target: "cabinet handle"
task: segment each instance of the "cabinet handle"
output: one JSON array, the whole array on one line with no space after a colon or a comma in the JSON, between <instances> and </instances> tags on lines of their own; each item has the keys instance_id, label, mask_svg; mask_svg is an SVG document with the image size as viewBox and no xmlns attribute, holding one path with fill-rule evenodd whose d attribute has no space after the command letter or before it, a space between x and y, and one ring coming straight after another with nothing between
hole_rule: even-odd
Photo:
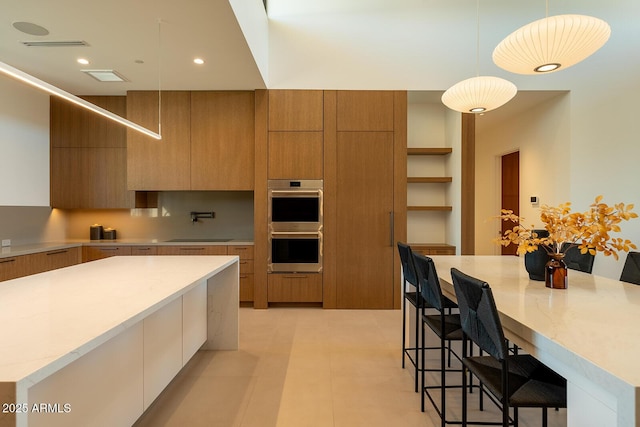
<instances>
[{"instance_id":1,"label":"cabinet handle","mask_svg":"<svg viewBox=\"0 0 640 427\"><path fill-rule=\"evenodd\" d=\"M0 260L0 264L3 263L7 263L14 262L17 260L14 258L10 258L12 259L8 259Z\"/></svg>"},{"instance_id":2,"label":"cabinet handle","mask_svg":"<svg viewBox=\"0 0 640 427\"><path fill-rule=\"evenodd\" d=\"M118 248L101 248L98 250L105 251L116 251L120 249Z\"/></svg>"},{"instance_id":3,"label":"cabinet handle","mask_svg":"<svg viewBox=\"0 0 640 427\"><path fill-rule=\"evenodd\" d=\"M247 275L240 275L239 277L240 279L244 279L248 277Z\"/></svg>"},{"instance_id":4,"label":"cabinet handle","mask_svg":"<svg viewBox=\"0 0 640 427\"><path fill-rule=\"evenodd\" d=\"M185 251L194 250L203 250L206 248L202 247L192 247L194 248L188 247L181 247L180 250L187 250Z\"/></svg>"},{"instance_id":5,"label":"cabinet handle","mask_svg":"<svg viewBox=\"0 0 640 427\"><path fill-rule=\"evenodd\" d=\"M143 251L147 251L151 249L150 247L139 247L137 248L136 249L136 250Z\"/></svg>"},{"instance_id":6,"label":"cabinet handle","mask_svg":"<svg viewBox=\"0 0 640 427\"><path fill-rule=\"evenodd\" d=\"M309 277L306 275L284 275L283 278L288 279L305 279Z\"/></svg>"},{"instance_id":7,"label":"cabinet handle","mask_svg":"<svg viewBox=\"0 0 640 427\"><path fill-rule=\"evenodd\" d=\"M232 251L233 250L245 250L248 248L244 247L233 247Z\"/></svg>"},{"instance_id":8,"label":"cabinet handle","mask_svg":"<svg viewBox=\"0 0 640 427\"><path fill-rule=\"evenodd\" d=\"M46 254L47 256L52 255L63 254L68 252L68 250L60 250L56 251L48 252Z\"/></svg>"}]
</instances>

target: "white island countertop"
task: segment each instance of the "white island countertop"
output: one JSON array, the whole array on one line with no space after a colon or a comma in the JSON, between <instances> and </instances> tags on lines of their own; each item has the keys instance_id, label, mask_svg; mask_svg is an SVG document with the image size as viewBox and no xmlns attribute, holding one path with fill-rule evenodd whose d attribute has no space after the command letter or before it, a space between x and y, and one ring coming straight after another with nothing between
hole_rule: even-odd
<instances>
[{"instance_id":1,"label":"white island countertop","mask_svg":"<svg viewBox=\"0 0 640 427\"><path fill-rule=\"evenodd\" d=\"M114 257L8 281L0 283L0 322L3 326L2 340L0 340L0 381L26 386L36 383L92 350L198 284L201 280L209 278L238 260L237 256L152 256L148 257Z\"/></svg>"},{"instance_id":2,"label":"white island countertop","mask_svg":"<svg viewBox=\"0 0 640 427\"><path fill-rule=\"evenodd\" d=\"M454 268L488 283L491 287L507 338L512 340L565 377L569 381L568 426L640 426L640 369L636 362L640 353L640 286L573 270L568 270L568 289L547 289L544 282L529 280L522 258L507 256L433 256L444 294L455 299L450 270Z\"/></svg>"}]
</instances>

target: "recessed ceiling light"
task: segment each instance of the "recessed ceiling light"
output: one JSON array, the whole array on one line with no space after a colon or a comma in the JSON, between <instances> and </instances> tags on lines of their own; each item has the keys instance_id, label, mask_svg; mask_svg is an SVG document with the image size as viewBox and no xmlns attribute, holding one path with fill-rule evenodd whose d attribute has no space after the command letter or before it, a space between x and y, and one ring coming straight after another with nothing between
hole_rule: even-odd
<instances>
[{"instance_id":1,"label":"recessed ceiling light","mask_svg":"<svg viewBox=\"0 0 640 427\"><path fill-rule=\"evenodd\" d=\"M80 70L89 75L99 81L104 82L124 82L128 80L125 77L113 70Z\"/></svg>"},{"instance_id":2,"label":"recessed ceiling light","mask_svg":"<svg viewBox=\"0 0 640 427\"><path fill-rule=\"evenodd\" d=\"M196 58L192 61L196 64L200 65L204 64L205 61L201 58Z\"/></svg>"},{"instance_id":3,"label":"recessed ceiling light","mask_svg":"<svg viewBox=\"0 0 640 427\"><path fill-rule=\"evenodd\" d=\"M87 59L83 58L79 58L78 57L77 62L83 65L88 65L89 63L89 61Z\"/></svg>"}]
</instances>

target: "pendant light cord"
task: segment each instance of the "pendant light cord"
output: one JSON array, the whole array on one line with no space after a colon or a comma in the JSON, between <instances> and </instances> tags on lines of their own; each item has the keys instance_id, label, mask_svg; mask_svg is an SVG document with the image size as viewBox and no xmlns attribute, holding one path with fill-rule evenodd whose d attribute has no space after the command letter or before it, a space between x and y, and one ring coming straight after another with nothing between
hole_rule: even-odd
<instances>
[{"instance_id":1,"label":"pendant light cord","mask_svg":"<svg viewBox=\"0 0 640 427\"><path fill-rule=\"evenodd\" d=\"M162 60L161 55L162 51L161 47L162 47L161 29L162 21L159 17L158 22L158 55L157 53L158 61L158 134L162 136L161 129L161 64Z\"/></svg>"},{"instance_id":2,"label":"pendant light cord","mask_svg":"<svg viewBox=\"0 0 640 427\"><path fill-rule=\"evenodd\" d=\"M479 75L479 60L480 54L479 56L480 44L480 19L479 14L480 4L480 0L477 0L477 30L476 37L477 41L476 52L476 77L480 76Z\"/></svg>"}]
</instances>

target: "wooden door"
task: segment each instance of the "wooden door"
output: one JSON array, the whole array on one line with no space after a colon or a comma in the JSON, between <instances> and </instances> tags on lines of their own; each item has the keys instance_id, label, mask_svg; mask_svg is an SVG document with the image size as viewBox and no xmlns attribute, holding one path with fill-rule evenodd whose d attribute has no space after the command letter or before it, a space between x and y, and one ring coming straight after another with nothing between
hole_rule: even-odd
<instances>
[{"instance_id":1,"label":"wooden door","mask_svg":"<svg viewBox=\"0 0 640 427\"><path fill-rule=\"evenodd\" d=\"M502 209L507 209L512 210L514 214L519 215L519 152L515 152L502 156L502 180L501 203ZM508 246L502 246L502 255L516 255L517 249L516 245L512 244ZM513 228L516 224L509 221L501 221L502 226L501 233Z\"/></svg>"},{"instance_id":2,"label":"wooden door","mask_svg":"<svg viewBox=\"0 0 640 427\"><path fill-rule=\"evenodd\" d=\"M254 186L254 93L250 91L239 91L217 92L206 91L191 93L191 190L253 190Z\"/></svg>"},{"instance_id":3,"label":"wooden door","mask_svg":"<svg viewBox=\"0 0 640 427\"><path fill-rule=\"evenodd\" d=\"M337 280L336 287L338 308L365 308L370 309L393 308L393 262L394 258L392 228L393 196L393 132L337 132L337 228L336 232L337 246L336 262Z\"/></svg>"}]
</instances>

